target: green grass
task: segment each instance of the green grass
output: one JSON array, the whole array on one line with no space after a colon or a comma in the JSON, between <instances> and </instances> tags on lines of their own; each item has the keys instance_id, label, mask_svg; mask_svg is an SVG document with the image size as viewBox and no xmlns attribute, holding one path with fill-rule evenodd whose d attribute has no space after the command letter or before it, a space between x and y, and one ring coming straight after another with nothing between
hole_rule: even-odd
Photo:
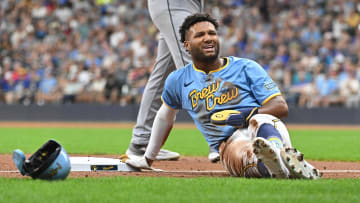
<instances>
[{"instance_id":1,"label":"green grass","mask_svg":"<svg viewBox=\"0 0 360 203\"><path fill-rule=\"evenodd\" d=\"M32 153L38 149L45 142L50 139L54 139L61 143L68 153L91 154L117 154L124 153L128 146L131 138L132 129L113 128L109 129L89 128L33 128L0 128L0 137L2 141L0 144L0 153L12 153L13 150L17 148L21 149L26 153ZM205 140L201 134L195 129L174 129L165 146L170 149L181 152L184 155L206 155L208 152L208 148Z\"/></svg>"},{"instance_id":2,"label":"green grass","mask_svg":"<svg viewBox=\"0 0 360 203\"><path fill-rule=\"evenodd\" d=\"M61 143L68 153L95 154L117 154L125 152L126 149L130 141L132 129L111 128L109 129L89 128L19 128L0 128L0 136L2 141L0 144L0 153L9 153L17 148L21 149L26 153L32 153L38 149L43 143L50 139L54 139Z\"/></svg>"},{"instance_id":3,"label":"green grass","mask_svg":"<svg viewBox=\"0 0 360 203\"><path fill-rule=\"evenodd\" d=\"M20 179L0 178L0 202L292 202L360 202L360 179L339 179L335 180L323 179L315 181L297 180L249 179L227 177L223 178L166 178L136 177L104 177L102 178L68 178L64 181L49 182L26 178ZM87 128L0 128L0 153L9 153L18 148L27 153L33 153L44 143L51 138L60 142L69 154L119 154L125 151L131 138L131 129L113 128L107 129ZM360 161L360 155L358 146L360 146L359 131L353 130L290 130L293 145L305 153L306 159L319 160L337 160ZM198 156L207 156L208 148L205 140L196 129L178 129L174 128L165 146L167 148L179 152L183 155Z\"/></svg>"},{"instance_id":4,"label":"green grass","mask_svg":"<svg viewBox=\"0 0 360 203\"><path fill-rule=\"evenodd\" d=\"M0 128L0 153L10 153L17 148L21 149L26 153L33 153L44 143L49 139L55 139L61 143L68 153L85 154L120 154L125 152L131 138L131 129L115 128L104 129L94 128ZM333 130L329 131L313 130L291 130L290 133L293 145L301 150L305 155L307 159L318 160L333 160L360 161L360 155L359 151L360 141L360 136L359 131L353 130ZM201 134L195 129L175 129L172 132L164 147L188 156L206 156L208 152L208 148L205 140Z\"/></svg>"},{"instance_id":5,"label":"green grass","mask_svg":"<svg viewBox=\"0 0 360 203\"><path fill-rule=\"evenodd\" d=\"M290 136L294 147L298 148L304 153L306 157L315 160L332 160L355 161L360 161L360 131L356 130L290 130Z\"/></svg>"},{"instance_id":6,"label":"green grass","mask_svg":"<svg viewBox=\"0 0 360 203\"><path fill-rule=\"evenodd\" d=\"M290 202L294 203L299 202L360 202L360 195L358 191L360 187L360 180L327 180L311 181L289 180L251 179L227 178L193 178L189 179L169 178L108 177L106 178L70 178L65 181L51 182L27 179L4 179L0 178L0 202L113 202L223 202Z\"/></svg>"}]
</instances>

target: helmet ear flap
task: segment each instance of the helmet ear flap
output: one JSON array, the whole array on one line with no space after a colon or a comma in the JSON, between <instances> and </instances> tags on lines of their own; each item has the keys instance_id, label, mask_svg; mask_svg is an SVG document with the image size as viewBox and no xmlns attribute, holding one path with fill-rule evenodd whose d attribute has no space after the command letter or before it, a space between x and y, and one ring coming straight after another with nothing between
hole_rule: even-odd
<instances>
[{"instance_id":1,"label":"helmet ear flap","mask_svg":"<svg viewBox=\"0 0 360 203\"><path fill-rule=\"evenodd\" d=\"M25 172L23 167L25 160L25 156L23 152L19 149L15 149L17 150L14 150L13 155L12 157L15 164L18 169L22 175L25 175Z\"/></svg>"},{"instance_id":2,"label":"helmet ear flap","mask_svg":"<svg viewBox=\"0 0 360 203\"><path fill-rule=\"evenodd\" d=\"M67 153L59 143L54 140L49 140L28 159L23 162L22 166L19 166L22 159L20 158L13 159L15 163L22 174L30 176L35 179L54 180L60 179L64 179L68 176L71 167L70 160ZM22 154L15 150L13 156L18 156Z\"/></svg>"}]
</instances>

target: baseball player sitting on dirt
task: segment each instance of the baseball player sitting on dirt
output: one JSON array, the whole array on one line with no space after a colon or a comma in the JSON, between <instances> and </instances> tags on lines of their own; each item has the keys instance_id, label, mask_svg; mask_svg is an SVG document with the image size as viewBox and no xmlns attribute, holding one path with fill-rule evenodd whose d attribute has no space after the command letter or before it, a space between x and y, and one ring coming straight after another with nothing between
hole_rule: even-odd
<instances>
[{"instance_id":1,"label":"baseball player sitting on dirt","mask_svg":"<svg viewBox=\"0 0 360 203\"><path fill-rule=\"evenodd\" d=\"M173 72L167 78L162 96L163 103L156 115L149 144L143 157L139 159L127 159L126 163L134 167L144 169L152 169L151 166L157 154L166 140L172 128L176 113L180 109L187 110L210 146L219 151L222 165L232 176L247 177L300 178L316 179L320 177L319 171L303 159L303 154L292 148L288 132L284 124L279 119L288 115L288 107L278 87L260 65L251 60L232 56L219 58L219 39L217 34L218 22L207 14L195 14L186 18L180 29L181 40L187 50L191 55L193 63L188 64L183 68Z\"/></svg>"}]
</instances>

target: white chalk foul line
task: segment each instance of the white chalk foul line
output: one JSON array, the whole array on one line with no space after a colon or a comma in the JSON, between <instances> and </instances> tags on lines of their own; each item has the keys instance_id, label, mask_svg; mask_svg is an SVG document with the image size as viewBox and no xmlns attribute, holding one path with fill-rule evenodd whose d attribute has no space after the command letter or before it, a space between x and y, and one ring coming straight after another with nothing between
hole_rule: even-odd
<instances>
[{"instance_id":1,"label":"white chalk foul line","mask_svg":"<svg viewBox=\"0 0 360 203\"><path fill-rule=\"evenodd\" d=\"M227 173L226 171L222 170L205 171L200 171L188 170L185 170L181 171L155 171L157 172L174 173ZM320 170L321 173L360 173L360 170ZM150 171L149 169L148 171Z\"/></svg>"},{"instance_id":2,"label":"white chalk foul line","mask_svg":"<svg viewBox=\"0 0 360 203\"><path fill-rule=\"evenodd\" d=\"M207 170L203 171L187 170L168 171L161 170L163 171L157 170L142 170L145 172L154 172L171 173L228 173L224 170ZM360 173L360 170L320 170L321 173ZM19 173L19 171L4 170L0 170L0 173ZM78 171L72 171L72 173L73 173ZM100 172L102 171L98 171L96 172ZM82 172L80 171L79 171L77 172ZM120 170L119 172L121 172Z\"/></svg>"},{"instance_id":3,"label":"white chalk foul line","mask_svg":"<svg viewBox=\"0 0 360 203\"><path fill-rule=\"evenodd\" d=\"M11 171L1 170L0 173L21 173L18 171Z\"/></svg>"},{"instance_id":4,"label":"white chalk foul line","mask_svg":"<svg viewBox=\"0 0 360 203\"><path fill-rule=\"evenodd\" d=\"M155 169L156 170L143 170L141 171L148 172L154 172L171 173L228 173L224 170L209 170L201 171L195 170L197 171L193 170L181 170L171 171Z\"/></svg>"},{"instance_id":5,"label":"white chalk foul line","mask_svg":"<svg viewBox=\"0 0 360 203\"><path fill-rule=\"evenodd\" d=\"M360 173L360 170L320 170L321 173Z\"/></svg>"}]
</instances>

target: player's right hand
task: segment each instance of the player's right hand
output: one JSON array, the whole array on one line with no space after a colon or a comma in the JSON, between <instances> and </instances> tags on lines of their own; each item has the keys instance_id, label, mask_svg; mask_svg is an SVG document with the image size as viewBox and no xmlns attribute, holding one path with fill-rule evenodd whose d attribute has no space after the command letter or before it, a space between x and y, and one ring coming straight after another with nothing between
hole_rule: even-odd
<instances>
[{"instance_id":1,"label":"player's right hand","mask_svg":"<svg viewBox=\"0 0 360 203\"><path fill-rule=\"evenodd\" d=\"M124 162L127 164L133 167L141 169L146 169L153 170L151 166L153 160L147 159L144 155L143 157L136 159L128 159Z\"/></svg>"}]
</instances>

